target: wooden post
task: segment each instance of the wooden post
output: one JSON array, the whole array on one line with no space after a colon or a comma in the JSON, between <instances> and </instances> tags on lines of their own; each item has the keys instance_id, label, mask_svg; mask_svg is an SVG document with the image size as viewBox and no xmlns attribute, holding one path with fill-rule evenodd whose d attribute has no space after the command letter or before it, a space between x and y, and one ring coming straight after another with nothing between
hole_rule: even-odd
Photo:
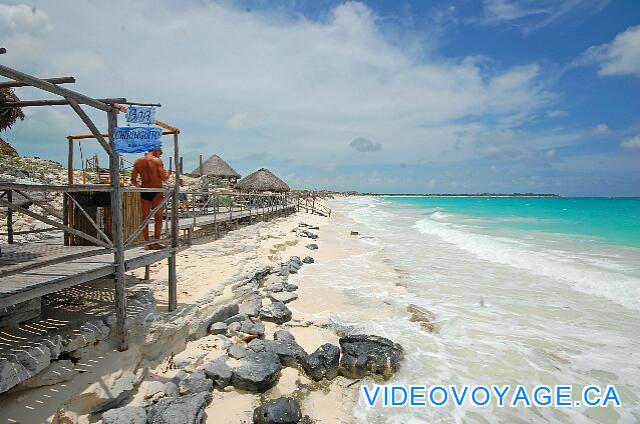
<instances>
[{"instance_id":1,"label":"wooden post","mask_svg":"<svg viewBox=\"0 0 640 424\"><path fill-rule=\"evenodd\" d=\"M123 207L122 190L120 186L120 165L119 154L115 152L114 133L117 126L117 116L118 110L114 108L108 112L108 125L109 143L111 150L109 154L111 186L112 187L111 198L112 238L114 250L115 278L116 339L118 350L123 351L128 349L126 329L126 302L124 242L123 229Z\"/></svg>"},{"instance_id":2,"label":"wooden post","mask_svg":"<svg viewBox=\"0 0 640 424\"><path fill-rule=\"evenodd\" d=\"M13 244L14 242L13 219L12 214L13 216L13 211L11 207L7 207L7 230L8 244ZM13 191L9 189L6 193L7 201L12 204Z\"/></svg>"},{"instance_id":3,"label":"wooden post","mask_svg":"<svg viewBox=\"0 0 640 424\"><path fill-rule=\"evenodd\" d=\"M176 252L178 247L179 227L178 200L180 175L181 167L176 164L175 180L172 194L171 229L171 246L173 250L170 257L168 259L168 269L169 299L168 310L173 312L177 307L177 281L176 258ZM174 157L179 158L179 151L178 134L174 132Z\"/></svg>"},{"instance_id":4,"label":"wooden post","mask_svg":"<svg viewBox=\"0 0 640 424\"><path fill-rule=\"evenodd\" d=\"M172 172L173 159L170 155L169 160L169 171Z\"/></svg>"},{"instance_id":5,"label":"wooden post","mask_svg":"<svg viewBox=\"0 0 640 424\"><path fill-rule=\"evenodd\" d=\"M73 227L73 205L69 201L67 193L63 193L63 222L66 215L66 221L63 223L68 226ZM74 183L73 164L74 151L73 144L73 140L71 137L67 137L68 139L68 170L67 168L68 184L70 185ZM66 230L63 234L63 242L65 246L70 245L70 234Z\"/></svg>"},{"instance_id":6,"label":"wooden post","mask_svg":"<svg viewBox=\"0 0 640 424\"><path fill-rule=\"evenodd\" d=\"M149 281L150 279L150 265L146 265L145 267L144 280Z\"/></svg>"},{"instance_id":7,"label":"wooden post","mask_svg":"<svg viewBox=\"0 0 640 424\"><path fill-rule=\"evenodd\" d=\"M63 201L62 205L63 209L63 225L65 226L69 226L69 210L70 208L68 204L68 193L64 192L63 195ZM64 230L63 235L63 242L64 246L69 246L70 244L70 236L68 232Z\"/></svg>"},{"instance_id":8,"label":"wooden post","mask_svg":"<svg viewBox=\"0 0 640 424\"><path fill-rule=\"evenodd\" d=\"M199 156L199 175L201 179L203 176L203 158L201 154Z\"/></svg>"}]
</instances>

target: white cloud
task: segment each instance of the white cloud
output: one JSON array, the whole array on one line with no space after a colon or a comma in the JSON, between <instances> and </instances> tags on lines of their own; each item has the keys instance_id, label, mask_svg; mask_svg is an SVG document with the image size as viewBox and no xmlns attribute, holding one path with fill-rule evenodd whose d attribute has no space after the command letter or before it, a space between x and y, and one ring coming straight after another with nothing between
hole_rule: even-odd
<instances>
[{"instance_id":1,"label":"white cloud","mask_svg":"<svg viewBox=\"0 0 640 424\"><path fill-rule=\"evenodd\" d=\"M601 76L624 75L632 75L640 78L640 25L636 26L630 27L625 31L617 35L615 39L609 43L597 46L592 46L573 63L576 65L599 64L598 74Z\"/></svg>"},{"instance_id":2,"label":"white cloud","mask_svg":"<svg viewBox=\"0 0 640 424\"><path fill-rule=\"evenodd\" d=\"M602 135L610 133L610 129L608 126L608 125L602 123L595 126L592 131L593 133L598 135Z\"/></svg>"},{"instance_id":3,"label":"white cloud","mask_svg":"<svg viewBox=\"0 0 640 424\"><path fill-rule=\"evenodd\" d=\"M547 117L552 118L556 118L565 117L569 115L570 114L566 111L562 110L550 110L546 112Z\"/></svg>"},{"instance_id":4,"label":"white cloud","mask_svg":"<svg viewBox=\"0 0 640 424\"><path fill-rule=\"evenodd\" d=\"M520 29L524 34L534 31L571 16L595 14L605 8L611 0L484 0L483 7L483 16L473 21L487 25L508 24Z\"/></svg>"},{"instance_id":5,"label":"white cloud","mask_svg":"<svg viewBox=\"0 0 640 424\"><path fill-rule=\"evenodd\" d=\"M352 155L346 143L361 134L383 145L385 162L414 164L422 160L445 161L478 158L476 143L505 128L512 128L556 99L542 81L540 67L534 63L503 69L470 58L457 60L416 59L412 52L389 42L374 13L362 3L345 3L334 8L325 20L314 21L304 18L252 12L219 3L185 2L99 2L71 1L55 4L39 0L54 30L29 39L29 49L17 49L26 44L25 37L15 35L6 46L9 51L2 61L18 69L46 77L74 75L78 83L69 87L96 97L126 97L131 100L163 103L157 118L182 128L182 148L186 168L196 167L198 155L217 153L232 161L260 151L273 152L272 158L295 157L301 163L357 164L374 162L376 155ZM51 137L62 140L67 134L87 131L68 109L61 108L73 119L63 133L52 133ZM532 143L532 137L518 137L509 143ZM104 129L105 119L101 114L93 114ZM35 122L20 123L25 132ZM39 92L25 97L43 96Z\"/></svg>"},{"instance_id":6,"label":"white cloud","mask_svg":"<svg viewBox=\"0 0 640 424\"><path fill-rule=\"evenodd\" d=\"M50 28L48 15L42 10L35 7L24 5L12 5L0 4L0 32L4 35L15 33L37 33L51 29Z\"/></svg>"},{"instance_id":7,"label":"white cloud","mask_svg":"<svg viewBox=\"0 0 640 424\"><path fill-rule=\"evenodd\" d=\"M626 141L621 143L620 145L622 148L631 150L640 149L640 135L632 138Z\"/></svg>"}]
</instances>

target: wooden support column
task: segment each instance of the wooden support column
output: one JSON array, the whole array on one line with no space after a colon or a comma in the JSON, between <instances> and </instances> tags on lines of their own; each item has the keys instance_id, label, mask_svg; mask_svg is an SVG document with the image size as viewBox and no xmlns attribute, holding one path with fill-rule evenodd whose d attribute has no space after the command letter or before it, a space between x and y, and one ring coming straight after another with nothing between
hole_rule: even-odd
<instances>
[{"instance_id":1,"label":"wooden support column","mask_svg":"<svg viewBox=\"0 0 640 424\"><path fill-rule=\"evenodd\" d=\"M149 281L150 279L150 265L146 265L145 267L144 280Z\"/></svg>"},{"instance_id":2,"label":"wooden support column","mask_svg":"<svg viewBox=\"0 0 640 424\"><path fill-rule=\"evenodd\" d=\"M120 160L119 155L115 150L114 133L117 126L117 109L112 109L108 114L109 143L111 150L109 154L111 187L112 185L111 202L112 234L114 253L115 275L114 273L115 288L116 330L116 341L118 350L123 351L128 349L126 323L126 302L124 242L123 229L123 202L122 189L120 186Z\"/></svg>"},{"instance_id":3,"label":"wooden support column","mask_svg":"<svg viewBox=\"0 0 640 424\"><path fill-rule=\"evenodd\" d=\"M177 281L176 258L176 252L178 247L179 227L179 214L178 199L180 174L181 168L178 162L176 164L175 179L174 186L171 194L172 198L171 223L171 246L173 250L170 257L168 259L168 275L169 291L168 295L169 299L168 310L173 312L177 307ZM174 157L179 158L179 151L178 134L174 133L173 141L174 143Z\"/></svg>"},{"instance_id":4,"label":"wooden support column","mask_svg":"<svg viewBox=\"0 0 640 424\"><path fill-rule=\"evenodd\" d=\"M200 153L199 158L199 175L201 179L203 176L203 157Z\"/></svg>"},{"instance_id":5,"label":"wooden support column","mask_svg":"<svg viewBox=\"0 0 640 424\"><path fill-rule=\"evenodd\" d=\"M14 244L13 218L13 210L10 206L7 209L7 230L8 244ZM13 193L12 189L6 192L6 197L8 202L12 204Z\"/></svg>"}]
</instances>

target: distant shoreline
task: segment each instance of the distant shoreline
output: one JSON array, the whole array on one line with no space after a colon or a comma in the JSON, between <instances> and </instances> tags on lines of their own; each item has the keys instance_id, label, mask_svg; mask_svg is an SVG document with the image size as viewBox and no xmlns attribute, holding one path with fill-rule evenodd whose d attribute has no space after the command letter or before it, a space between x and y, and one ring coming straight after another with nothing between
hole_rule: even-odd
<instances>
[{"instance_id":1,"label":"distant shoreline","mask_svg":"<svg viewBox=\"0 0 640 424\"><path fill-rule=\"evenodd\" d=\"M545 197L558 198L562 197L558 194L536 194L532 193L520 194L519 193L513 194L497 194L493 193L475 194L374 194L370 193L364 194L365 193L359 195L377 197L508 197L531 198L541 198Z\"/></svg>"}]
</instances>

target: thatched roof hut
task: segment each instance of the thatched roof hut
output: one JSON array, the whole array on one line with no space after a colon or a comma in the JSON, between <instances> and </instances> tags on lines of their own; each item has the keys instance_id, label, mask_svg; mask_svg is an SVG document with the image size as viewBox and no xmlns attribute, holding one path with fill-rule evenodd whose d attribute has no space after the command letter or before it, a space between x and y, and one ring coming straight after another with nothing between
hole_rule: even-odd
<instances>
[{"instance_id":1,"label":"thatched roof hut","mask_svg":"<svg viewBox=\"0 0 640 424\"><path fill-rule=\"evenodd\" d=\"M16 107L6 108L2 108L0 105L0 131L2 131L11 128L15 122L19 119L24 120L25 116L21 109ZM20 100L15 94L11 88L0 88L0 102L5 101L15 102Z\"/></svg>"},{"instance_id":2,"label":"thatched roof hut","mask_svg":"<svg viewBox=\"0 0 640 424\"><path fill-rule=\"evenodd\" d=\"M0 154L10 156L17 156L18 154L14 147L13 148L10 144L0 137Z\"/></svg>"},{"instance_id":3,"label":"thatched roof hut","mask_svg":"<svg viewBox=\"0 0 640 424\"><path fill-rule=\"evenodd\" d=\"M265 168L261 168L242 179L236 184L236 188L246 191L260 191L283 192L290 191L289 186L283 181L273 174L272 172Z\"/></svg>"},{"instance_id":4,"label":"thatched roof hut","mask_svg":"<svg viewBox=\"0 0 640 424\"><path fill-rule=\"evenodd\" d=\"M214 154L202 164L202 172L203 176L223 178L231 180L240 178L241 176L222 159L217 155ZM193 176L200 176L200 167L198 167L190 174Z\"/></svg>"}]
</instances>

